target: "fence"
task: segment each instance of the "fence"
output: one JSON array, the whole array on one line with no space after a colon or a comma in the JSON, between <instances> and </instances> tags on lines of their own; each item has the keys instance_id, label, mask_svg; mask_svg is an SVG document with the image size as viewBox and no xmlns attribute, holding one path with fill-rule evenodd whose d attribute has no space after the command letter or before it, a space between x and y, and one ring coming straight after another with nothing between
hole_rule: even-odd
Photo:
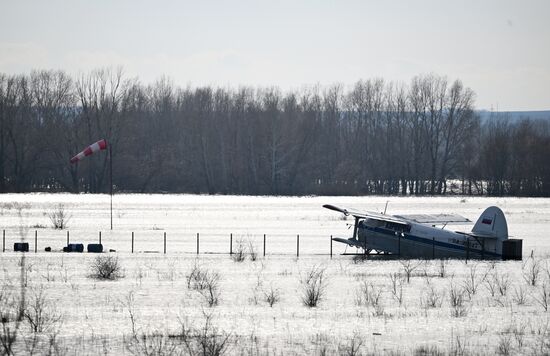
<instances>
[{"instance_id":1,"label":"fence","mask_svg":"<svg viewBox=\"0 0 550 356\"><path fill-rule=\"evenodd\" d=\"M261 252L264 257L268 254L273 255L294 255L298 258L305 251L305 255L328 255L332 260L333 254L333 244L332 235L328 237L321 237L311 234L305 236L299 234L293 235L261 234L241 236L236 236L232 233L227 234L211 233L206 234L183 232L175 232L171 235L165 231L137 231L107 231L104 235L101 230L92 236L90 232L82 230L76 232L76 240L69 230L62 232L58 230L44 230L39 240L39 230L34 230L34 244L30 243L29 234L14 230L8 235L6 230L2 230L2 252L10 251L9 246L21 242L29 243L29 252L38 253L39 245L49 251L62 251L64 246L68 246L71 242L87 244L97 242L104 245L104 251L115 252L146 253L158 253L217 254L233 254L235 245L240 252L244 249L259 255L261 246ZM476 256L471 253L469 243L466 248L465 260L473 258L485 258L483 248L480 256ZM441 258L441 255L436 255L435 238L431 238L433 242L431 253L423 258ZM401 257L401 238L398 238L398 253L392 257ZM347 252L347 246L338 243L339 248L345 248L344 253ZM351 254L367 252L353 249Z\"/></svg>"},{"instance_id":2,"label":"fence","mask_svg":"<svg viewBox=\"0 0 550 356\"><path fill-rule=\"evenodd\" d=\"M150 233L152 231L142 231L138 234L134 231L113 233L107 238L100 230L95 237L91 237L89 232L84 233L81 231L74 237L68 229L62 236L59 231L49 232L44 232L43 238L39 240L39 231L34 229L34 243L29 245L29 251L35 253L48 247L51 251L62 251L63 243L67 246L72 242L79 243L105 243L106 251L117 252L169 253L221 254L226 253L231 255L235 252L234 248L240 249L244 248L259 253L258 246L262 246L261 252L264 257L269 254L292 254L299 258L301 245L300 234L292 236L281 236L274 235L271 239L267 233L259 236L236 237L233 233L223 235L217 234L208 234L202 237L200 233L184 236L180 233L175 235L171 241L167 232ZM306 246L307 254L319 254L333 256L333 244L332 235L325 238L309 235L305 242L311 246ZM13 251L10 247L15 243L24 241L29 242L28 233L23 237L15 231L7 235L6 230L2 230L2 252ZM319 245L320 240L327 241L323 248ZM289 248L289 245L293 245L295 240L295 249ZM267 251L270 246L272 251ZM190 247L194 245L194 250Z\"/></svg>"}]
</instances>

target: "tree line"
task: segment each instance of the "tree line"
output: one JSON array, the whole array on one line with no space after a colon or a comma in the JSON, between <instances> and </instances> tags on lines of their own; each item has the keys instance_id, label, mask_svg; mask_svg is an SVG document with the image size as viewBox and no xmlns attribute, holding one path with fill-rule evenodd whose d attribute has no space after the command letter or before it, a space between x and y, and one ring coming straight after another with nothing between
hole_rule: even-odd
<instances>
[{"instance_id":1,"label":"tree line","mask_svg":"<svg viewBox=\"0 0 550 356\"><path fill-rule=\"evenodd\" d=\"M122 70L100 69L75 76L59 71L41 70L19 75L0 74L0 192L109 192L109 155L101 153L89 157L77 164L69 165L69 159L88 145L102 138L107 139L113 160L113 180L115 191L140 192L276 195L360 195L373 194L412 195L441 194L550 196L550 129L548 121L524 119L513 121L497 115L482 121L475 112L475 93L460 82L433 74L416 76L407 84L389 82L382 79L358 80L351 88L340 85L307 87L286 93L275 87L177 87L166 76L147 86L135 78L125 77Z\"/></svg>"}]
</instances>

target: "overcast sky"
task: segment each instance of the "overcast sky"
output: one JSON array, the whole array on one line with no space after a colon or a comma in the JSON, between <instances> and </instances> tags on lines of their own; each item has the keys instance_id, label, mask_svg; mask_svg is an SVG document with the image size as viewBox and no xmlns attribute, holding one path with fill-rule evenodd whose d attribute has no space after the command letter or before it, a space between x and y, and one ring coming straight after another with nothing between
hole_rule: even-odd
<instances>
[{"instance_id":1,"label":"overcast sky","mask_svg":"<svg viewBox=\"0 0 550 356\"><path fill-rule=\"evenodd\" d=\"M27 73L34 69L61 69L73 74L99 67L123 67L127 76L138 76L143 83L150 83L164 74L170 77L177 85L278 86L284 90L298 89L304 85L340 83L348 86L357 80L376 77L408 83L413 76L431 72L446 76L451 80L460 79L477 93L476 107L480 109L517 110L550 110L550 1L471 0L395 1L140 1L133 0L55 1L0 1L0 73Z\"/></svg>"}]
</instances>

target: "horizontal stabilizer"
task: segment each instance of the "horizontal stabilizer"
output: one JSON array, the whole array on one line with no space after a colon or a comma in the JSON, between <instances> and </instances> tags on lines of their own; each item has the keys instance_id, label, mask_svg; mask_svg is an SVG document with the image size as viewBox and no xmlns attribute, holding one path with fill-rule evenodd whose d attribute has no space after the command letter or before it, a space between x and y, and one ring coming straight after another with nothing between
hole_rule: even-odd
<instances>
[{"instance_id":1,"label":"horizontal stabilizer","mask_svg":"<svg viewBox=\"0 0 550 356\"><path fill-rule=\"evenodd\" d=\"M497 239L497 237L491 234L477 233L466 233L466 235L471 236L475 238L488 239Z\"/></svg>"}]
</instances>

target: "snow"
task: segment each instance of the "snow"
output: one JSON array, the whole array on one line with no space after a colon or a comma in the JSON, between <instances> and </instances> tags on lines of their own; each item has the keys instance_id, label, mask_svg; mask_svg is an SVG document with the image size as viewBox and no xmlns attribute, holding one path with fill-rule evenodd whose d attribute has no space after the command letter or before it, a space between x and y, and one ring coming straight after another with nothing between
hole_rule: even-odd
<instances>
[{"instance_id":1,"label":"snow","mask_svg":"<svg viewBox=\"0 0 550 356\"><path fill-rule=\"evenodd\" d=\"M0 265L4 290L18 293L21 254L12 252L13 243L24 237L34 252L34 230L38 235L38 253L26 253L27 295L29 299L41 285L52 307L62 314L58 338L71 354L132 354L126 345L132 332L127 299L132 294L138 333L178 334L180 319L198 327L204 324L204 313L212 314L215 326L231 335L229 354L273 354L317 354L325 348L331 353L349 349L354 336L363 342L360 350L364 353L411 353L422 347L439 349L449 353L464 345L471 354L495 353L509 342L514 353L532 353L548 340L548 314L540 303L543 283L549 283L548 263L550 244L546 236L550 223L550 199L517 198L425 197L260 197L175 195L114 195L114 231L109 230L109 195L31 194L0 196L0 217L6 232L6 252L0 255ZM329 257L329 236L349 237L351 233L339 214L322 208L323 204L381 212L389 199L389 214L439 213L460 214L475 222L485 208L493 204L502 208L508 220L509 234L523 239L524 261L446 261L445 277L440 277L441 261L419 261L409 283L400 278L403 289L402 304L393 296L390 274L404 275L405 262L392 260L353 261L353 257L340 255L347 247L334 242L334 258ZM73 216L68 224L71 242L96 243L99 230L106 249L116 249L118 253L102 254L118 256L125 277L112 281L90 279L90 266L97 255L42 252L46 245L58 251L66 242L66 231L52 230L48 215L59 203ZM208 307L201 293L187 287L187 277L195 264L220 274L220 300L218 306ZM318 307L310 309L302 304L304 275L314 267L325 270L326 292ZM451 316L455 309L450 304L450 292L453 287L462 291L474 265L479 286L477 293L464 300L465 316ZM235 262L228 255L230 233L235 251L239 239L253 242L259 255L256 261ZM364 282L370 287L381 291L380 306L356 305L357 294ZM541 268L537 285L529 286L524 278L533 260L528 257L532 251ZM429 308L424 301L432 287L441 299L441 307ZM269 308L264 295L272 288L280 292L280 301ZM499 281L508 287L506 293L492 296L489 287ZM263 233L267 236L267 257L262 257ZM296 235L300 235L300 257L296 259ZM167 255L162 253L164 231L167 235ZM195 254L197 232L200 236L200 255ZM135 253L130 253L132 231L135 236ZM19 215L13 203L26 206ZM526 300L523 305L517 301L523 292ZM455 229L466 230L472 227L460 225ZM27 329L22 329L25 336L31 335Z\"/></svg>"}]
</instances>

